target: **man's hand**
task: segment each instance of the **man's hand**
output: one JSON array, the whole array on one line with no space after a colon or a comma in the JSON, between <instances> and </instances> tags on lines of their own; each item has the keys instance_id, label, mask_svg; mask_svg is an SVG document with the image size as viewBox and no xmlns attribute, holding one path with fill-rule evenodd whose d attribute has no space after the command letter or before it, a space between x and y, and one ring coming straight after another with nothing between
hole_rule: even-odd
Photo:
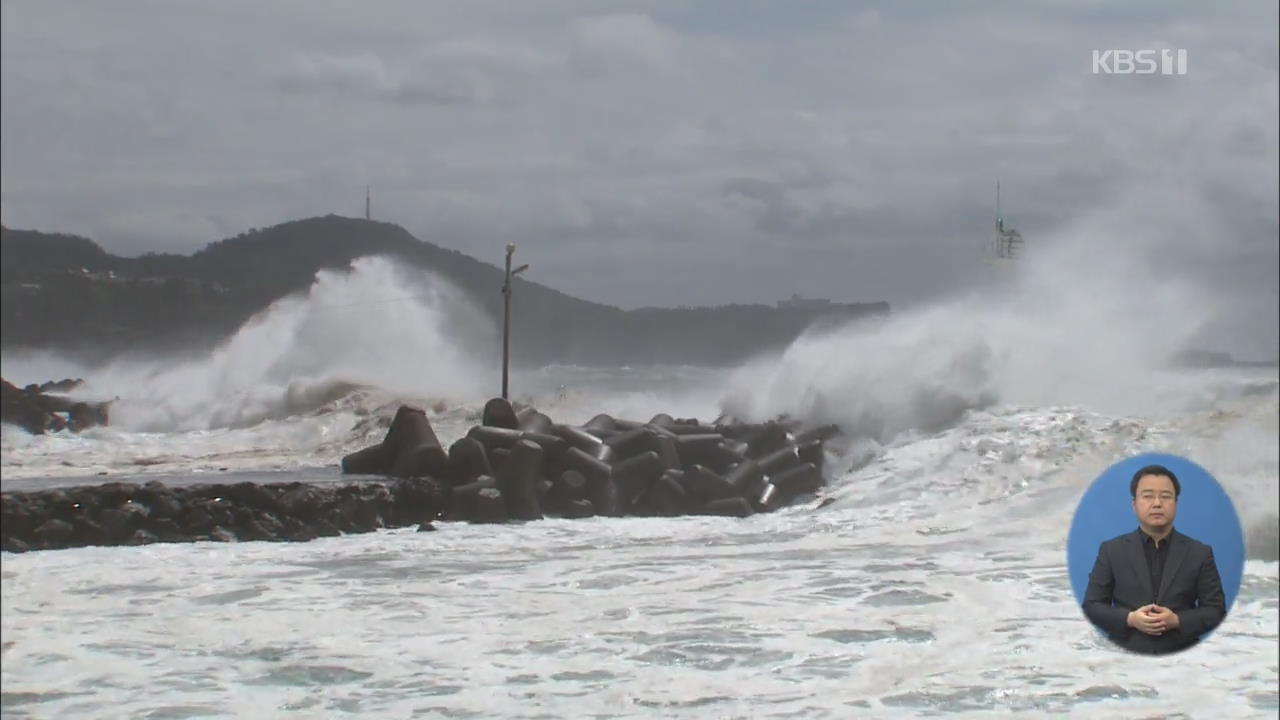
<instances>
[{"instance_id":1,"label":"man's hand","mask_svg":"<svg viewBox=\"0 0 1280 720\"><path fill-rule=\"evenodd\" d=\"M1151 605L1151 616L1157 619L1162 626L1162 630L1171 630L1180 628L1180 621L1176 613L1165 607L1155 605Z\"/></svg>"},{"instance_id":2,"label":"man's hand","mask_svg":"<svg viewBox=\"0 0 1280 720\"><path fill-rule=\"evenodd\" d=\"M1138 608L1128 614L1126 621L1130 627L1149 635L1160 635L1165 629L1165 623L1155 613L1157 606L1150 604Z\"/></svg>"}]
</instances>

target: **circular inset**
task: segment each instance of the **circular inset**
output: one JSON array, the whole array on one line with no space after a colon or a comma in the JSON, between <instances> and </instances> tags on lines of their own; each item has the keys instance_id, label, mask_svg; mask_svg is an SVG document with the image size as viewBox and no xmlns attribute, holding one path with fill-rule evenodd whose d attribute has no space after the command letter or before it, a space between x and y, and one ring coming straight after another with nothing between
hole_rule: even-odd
<instances>
[{"instance_id":1,"label":"circular inset","mask_svg":"<svg viewBox=\"0 0 1280 720\"><path fill-rule=\"evenodd\" d=\"M1185 458L1168 454L1148 453L1129 458L1109 467L1087 490L1076 509L1068 539L1068 569L1074 594L1087 619L1119 646L1135 652L1155 655L1189 648L1211 633L1229 612L1241 584L1245 554L1244 532L1228 495L1205 469Z\"/></svg>"}]
</instances>

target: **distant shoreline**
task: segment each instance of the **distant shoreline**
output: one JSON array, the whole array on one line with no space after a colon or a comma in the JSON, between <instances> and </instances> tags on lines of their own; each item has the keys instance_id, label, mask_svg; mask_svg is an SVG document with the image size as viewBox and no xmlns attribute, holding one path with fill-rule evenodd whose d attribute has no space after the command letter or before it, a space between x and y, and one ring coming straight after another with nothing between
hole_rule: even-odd
<instances>
[{"instance_id":1,"label":"distant shoreline","mask_svg":"<svg viewBox=\"0 0 1280 720\"><path fill-rule=\"evenodd\" d=\"M349 273L360 258L389 257L411 277L425 270L460 292L466 301L435 308L448 335L468 338L478 353L491 353L501 346L503 269L459 252L417 239L405 229L392 224L332 215L293 221L215 242L191 255L149 254L134 258L115 256L87 238L5 228L0 233L0 286L3 321L0 346L5 351L44 350L97 360L131 352L206 351L234 336L251 319L282 298L310 291L319 272ZM559 363L604 366L670 364L717 366L739 363L763 351L785 348L814 324L842 323L889 314L888 302L844 302L796 295L773 304L729 304L712 307L676 307L625 309L580 299L522 277L513 282L512 363L527 367ZM395 345L396 333L408 329L387 329L386 342Z\"/></svg>"}]
</instances>

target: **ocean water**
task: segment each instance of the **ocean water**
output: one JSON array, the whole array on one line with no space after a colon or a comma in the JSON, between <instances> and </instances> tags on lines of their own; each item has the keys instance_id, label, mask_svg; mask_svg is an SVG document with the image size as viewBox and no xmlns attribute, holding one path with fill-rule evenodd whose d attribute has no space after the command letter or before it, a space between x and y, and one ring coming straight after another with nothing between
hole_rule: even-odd
<instances>
[{"instance_id":1,"label":"ocean water","mask_svg":"<svg viewBox=\"0 0 1280 720\"><path fill-rule=\"evenodd\" d=\"M582 422L600 411L643 420L658 412L712 419L724 411L752 420L786 414L812 422L839 422L848 433L829 448L830 483L819 498L754 518L597 519L483 526L439 522L431 534L409 528L295 544L197 543L0 555L3 645L0 704L5 718L386 717L601 717L829 718L927 716L1274 717L1280 709L1280 566L1277 549L1279 383L1276 368L1168 371L1121 353L1102 359L1059 321L1054 335L1043 330L1045 308L1024 308L981 318L961 303L813 336L737 368L544 368L517 372L514 393L562 422ZM18 383L83 374L86 397L121 397L112 427L41 437L3 428L4 489L111 480L222 481L337 480L340 456L380 439L392 411L403 400L423 405L446 444L467 431L497 378L442 321L442 307L459 301L446 289L423 296L384 261L362 261L351 275L320 276L310 293L268 310L210 358L123 360L104 367L65 367L48 355L6 354L3 373ZM1210 469L1231 495L1246 528L1249 551L1242 590L1226 621L1206 643L1155 662L1116 650L1085 622L1069 586L1064 547L1075 503L1104 467L1145 450L1179 453ZM332 313L386 289L420 299L387 309L402 326L422 328L403 367L329 345L360 330ZM1088 328L1089 310L1069 317Z\"/></svg>"}]
</instances>

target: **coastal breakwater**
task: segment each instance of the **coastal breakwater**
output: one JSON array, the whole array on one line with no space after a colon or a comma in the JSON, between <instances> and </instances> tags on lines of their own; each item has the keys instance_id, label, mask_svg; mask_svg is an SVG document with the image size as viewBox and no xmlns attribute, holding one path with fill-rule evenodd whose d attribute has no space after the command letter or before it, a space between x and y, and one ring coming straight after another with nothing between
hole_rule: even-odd
<instances>
[{"instance_id":1,"label":"coastal breakwater","mask_svg":"<svg viewBox=\"0 0 1280 720\"><path fill-rule=\"evenodd\" d=\"M402 406L383 442L343 458L345 473L444 478L451 487L451 503L445 519L484 522L538 519L547 515L565 517L709 514L740 516L775 510L823 486L824 443L840 431L831 425L802 430L795 424L777 421L749 425L724 417L712 424L660 414L643 423L600 414L580 426L558 424L532 406L517 411L505 400L493 399L485 406L481 423L444 450L422 411Z\"/></svg>"},{"instance_id":2,"label":"coastal breakwater","mask_svg":"<svg viewBox=\"0 0 1280 720\"><path fill-rule=\"evenodd\" d=\"M15 552L99 545L141 545L159 542L228 541L297 541L413 525L432 531L434 520L496 523L552 517L718 515L740 517L772 511L823 487L824 442L839 432L834 425L804 430L788 422L740 423L726 417L710 424L659 415L644 423L599 415L580 426L558 424L532 407L517 410L500 398L485 405L482 422L445 450L422 410L402 405L382 442L342 458L343 473L357 476L344 483L216 484L170 487L156 480L145 484L117 483L0 494L0 550Z\"/></svg>"},{"instance_id":3,"label":"coastal breakwater","mask_svg":"<svg viewBox=\"0 0 1280 720\"><path fill-rule=\"evenodd\" d=\"M61 395L82 385L84 380L70 379L19 388L0 378L0 421L17 425L33 434L66 430L77 432L90 427L108 424L109 402L88 402L72 400Z\"/></svg>"}]
</instances>

